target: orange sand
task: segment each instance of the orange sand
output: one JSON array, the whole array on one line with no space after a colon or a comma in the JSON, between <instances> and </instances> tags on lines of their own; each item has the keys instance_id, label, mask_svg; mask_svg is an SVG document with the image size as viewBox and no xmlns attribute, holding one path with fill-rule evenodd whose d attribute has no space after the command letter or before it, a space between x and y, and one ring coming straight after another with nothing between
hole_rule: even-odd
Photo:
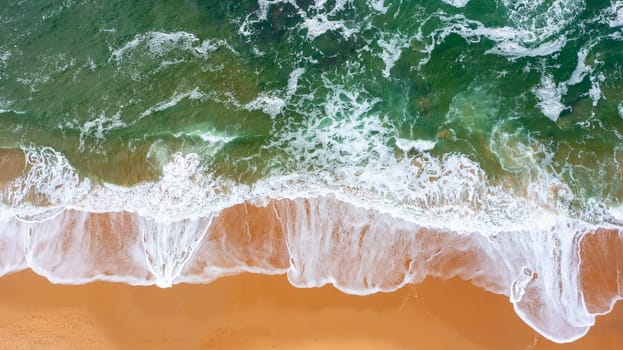
<instances>
[{"instance_id":1,"label":"orange sand","mask_svg":"<svg viewBox=\"0 0 623 350\"><path fill-rule=\"evenodd\" d=\"M297 289L289 285L285 276L243 275L223 278L209 285L180 285L167 289L152 287L134 287L122 284L98 283L80 286L54 285L28 271L0 278L0 349L467 349L623 349L623 307L619 306L609 315L599 318L597 324L586 337L574 343L563 345L554 344L538 336L517 318L506 298L488 293L459 280L442 281L432 280L391 293L362 297L346 295L330 287L315 289Z\"/></svg>"}]
</instances>

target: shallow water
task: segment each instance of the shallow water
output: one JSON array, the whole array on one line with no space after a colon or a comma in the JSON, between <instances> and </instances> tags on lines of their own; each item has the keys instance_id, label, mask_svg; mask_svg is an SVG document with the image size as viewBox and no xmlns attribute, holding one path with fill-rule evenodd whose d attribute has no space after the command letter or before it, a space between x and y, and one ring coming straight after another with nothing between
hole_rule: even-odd
<instances>
[{"instance_id":1,"label":"shallow water","mask_svg":"<svg viewBox=\"0 0 623 350\"><path fill-rule=\"evenodd\" d=\"M258 0L232 4L213 1L189 1L182 3L65 1L61 4L25 1L0 7L0 252L1 275L29 268L55 282L74 284L102 280L167 287L180 282L206 283L224 275L242 273L285 274L294 286L315 287L330 283L346 293L363 294L394 290L430 277L461 277L489 291L508 296L519 316L536 331L555 342L570 342L585 335L597 314L608 312L621 295L618 250L623 222L623 72L623 3L570 0L519 1L330 1Z\"/></svg>"}]
</instances>

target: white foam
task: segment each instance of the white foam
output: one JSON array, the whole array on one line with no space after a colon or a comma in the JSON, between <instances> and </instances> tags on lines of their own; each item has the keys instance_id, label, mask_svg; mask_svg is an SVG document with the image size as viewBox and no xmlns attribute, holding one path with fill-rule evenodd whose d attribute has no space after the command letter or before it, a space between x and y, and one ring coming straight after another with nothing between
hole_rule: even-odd
<instances>
[{"instance_id":1,"label":"white foam","mask_svg":"<svg viewBox=\"0 0 623 350\"><path fill-rule=\"evenodd\" d=\"M503 4L507 9L511 24L499 27L488 27L479 21L467 18L464 14L457 14L450 16L441 11L433 14L421 22L420 27L414 38L424 42L425 46L423 50L429 56L420 62L420 66L426 63L435 47L441 43L451 34L457 34L471 42L477 42L484 38L493 41L496 45L486 53L502 55L514 59L525 57L549 56L558 53L567 44L567 37L560 33L567 23L574 20L584 7L584 1L571 1L555 0L550 4L546 4L539 0L528 0L516 1L504 0ZM443 24L430 32L424 32L425 25L432 20L440 20ZM460 0L455 2L460 5L464 2Z\"/></svg>"},{"instance_id":2,"label":"white foam","mask_svg":"<svg viewBox=\"0 0 623 350\"><path fill-rule=\"evenodd\" d=\"M617 106L617 110L620 117L623 118L623 102L620 102Z\"/></svg>"},{"instance_id":3,"label":"white foam","mask_svg":"<svg viewBox=\"0 0 623 350\"><path fill-rule=\"evenodd\" d=\"M0 113L9 113L20 114L24 114L27 112L12 109L8 109L0 108Z\"/></svg>"},{"instance_id":4,"label":"white foam","mask_svg":"<svg viewBox=\"0 0 623 350\"><path fill-rule=\"evenodd\" d=\"M442 0L443 2L455 7L460 8L464 7L465 6L469 3L469 0Z\"/></svg>"},{"instance_id":5,"label":"white foam","mask_svg":"<svg viewBox=\"0 0 623 350\"><path fill-rule=\"evenodd\" d=\"M284 92L277 91L263 92L258 95L255 99L246 104L241 106L237 101L233 103L247 110L260 110L274 118L282 112L289 102L294 94L295 94L298 87L298 81L305 72L305 68L296 68L290 73L287 85Z\"/></svg>"},{"instance_id":6,"label":"white foam","mask_svg":"<svg viewBox=\"0 0 623 350\"><path fill-rule=\"evenodd\" d=\"M610 27L614 28L623 26L623 1L612 1L611 6L607 9L606 14L607 22Z\"/></svg>"},{"instance_id":7,"label":"white foam","mask_svg":"<svg viewBox=\"0 0 623 350\"><path fill-rule=\"evenodd\" d=\"M156 278L155 284L160 287L171 287L197 248L202 242L213 217L209 217L170 223L161 223L147 219L143 219L139 221L139 229L143 237L142 241L148 265L151 271Z\"/></svg>"},{"instance_id":8,"label":"white foam","mask_svg":"<svg viewBox=\"0 0 623 350\"><path fill-rule=\"evenodd\" d=\"M586 64L586 60L590 51L595 45L595 43L591 43L577 52L578 62L566 84L569 86L578 84L584 80L586 76L589 76L591 87L588 92L588 94L592 101L593 106L597 105L599 101L603 96L600 86L600 81L604 81L605 77L601 74L594 76L591 74L595 71L594 67Z\"/></svg>"},{"instance_id":9,"label":"white foam","mask_svg":"<svg viewBox=\"0 0 623 350\"><path fill-rule=\"evenodd\" d=\"M598 78L595 78L591 76L590 80L591 82L591 87L588 92L590 99L591 97L592 105L596 107L599 101L599 100L603 97Z\"/></svg>"},{"instance_id":10,"label":"white foam","mask_svg":"<svg viewBox=\"0 0 623 350\"><path fill-rule=\"evenodd\" d=\"M536 330L553 340L563 342L582 336L594 322L594 316L588 312L578 294L579 259L575 254L578 237L593 226L564 216L564 212L557 212L549 197L521 197L491 183L478 165L464 156L452 155L436 158L425 153L412 158L397 159L391 156L392 148L378 141L388 137L381 119L367 117L375 102L344 90L337 90L329 99L336 115L356 113L352 119L337 119L331 124L314 124L285 140L300 157L296 160L301 170L298 174L269 176L250 187L229 182L206 173L197 154L176 154L164 165L161 180L125 188L111 185L86 187L61 155L50 150L30 150L30 154L45 156L44 161L29 155L30 162L44 166L30 172L20 183L54 185L37 190L56 206L74 208L38 223L20 223L8 216L3 219L5 245L18 250L2 258L2 272L7 273L27 267L57 283L84 283L95 280L120 281L133 284L155 284L164 288L183 281L210 281L223 275L245 271L268 273L286 273L293 285L313 288L330 282L347 293L362 294L394 290L405 284L421 281L427 276L460 276L494 292L509 295L519 315ZM254 250L238 249L213 240L209 228L213 217L223 209L246 200L262 201L267 198L290 198L288 204L274 208L287 241L270 241ZM118 238L121 244L102 251L97 237L108 234ZM279 246L287 247L288 261L276 264L270 254L279 254ZM109 212L106 225L93 223L92 212ZM444 264L445 259L467 257L452 269ZM23 196L11 205L18 207L28 198ZM620 209L609 208L613 216L621 217ZM347 165L337 166L344 157L350 160ZM251 254L254 264L245 263ZM342 233L338 239L333 235L336 230Z\"/></svg>"},{"instance_id":11,"label":"white foam","mask_svg":"<svg viewBox=\"0 0 623 350\"><path fill-rule=\"evenodd\" d=\"M545 42L534 48L528 48L519 43L511 41L504 41L500 42L493 48L486 52L496 54L507 56L511 58L530 57L534 57L549 56L560 51L566 44L567 40L565 36L562 36L554 40L547 42Z\"/></svg>"},{"instance_id":12,"label":"white foam","mask_svg":"<svg viewBox=\"0 0 623 350\"><path fill-rule=\"evenodd\" d=\"M566 106L561 103L562 96L566 93L567 89L565 84L556 84L551 75L544 74L541 79L541 83L538 87L531 89L538 101L538 105L544 115L555 122L558 118L561 112L567 108Z\"/></svg>"},{"instance_id":13,"label":"white foam","mask_svg":"<svg viewBox=\"0 0 623 350\"><path fill-rule=\"evenodd\" d=\"M623 222L623 205L618 205L620 206L613 207L609 209L610 214L617 220Z\"/></svg>"},{"instance_id":14,"label":"white foam","mask_svg":"<svg viewBox=\"0 0 623 350\"><path fill-rule=\"evenodd\" d=\"M508 17L516 26L519 29L528 31L533 33L536 41L541 41L546 40L560 33L566 24L570 23L584 10L585 6L584 0L555 0L546 3L542 0L503 0L503 5L507 8Z\"/></svg>"},{"instance_id":15,"label":"white foam","mask_svg":"<svg viewBox=\"0 0 623 350\"><path fill-rule=\"evenodd\" d=\"M287 98L289 98L295 94L298 87L298 82L301 77L305 72L306 70L303 68L296 68L290 73L287 86L286 94Z\"/></svg>"},{"instance_id":16,"label":"white foam","mask_svg":"<svg viewBox=\"0 0 623 350\"><path fill-rule=\"evenodd\" d=\"M584 336L595 322L595 316L588 311L583 299L577 291L581 291L579 253L576 240L587 232L587 227L572 221L560 221L549 232L540 236L535 232L525 233L531 236L527 241L532 243L522 255L526 264L521 269L515 282L521 284L521 293L513 302L515 310L520 317L534 329L551 340L561 343L573 341Z\"/></svg>"},{"instance_id":17,"label":"white foam","mask_svg":"<svg viewBox=\"0 0 623 350\"><path fill-rule=\"evenodd\" d=\"M11 107L14 103L16 101L13 101L7 100L1 97L0 98L0 113L8 113L23 114L27 113L25 111L17 110Z\"/></svg>"},{"instance_id":18,"label":"white foam","mask_svg":"<svg viewBox=\"0 0 623 350\"><path fill-rule=\"evenodd\" d=\"M205 100L209 96L198 88L193 89L193 90L172 95L168 100L161 102L149 108L140 114L139 119L149 116L154 113L162 111L171 108L175 106L182 101L186 99L193 100Z\"/></svg>"},{"instance_id":19,"label":"white foam","mask_svg":"<svg viewBox=\"0 0 623 350\"><path fill-rule=\"evenodd\" d=\"M137 47L138 47L141 42L141 38L142 37L138 36L132 40L128 42L123 46L122 47L112 51L111 56L111 58L117 61L121 60L127 51L128 51Z\"/></svg>"},{"instance_id":20,"label":"white foam","mask_svg":"<svg viewBox=\"0 0 623 350\"><path fill-rule=\"evenodd\" d=\"M578 62L567 83L569 85L575 85L581 82L585 77L585 76L593 71L593 69L591 66L587 66L585 62L592 46L584 47L578 51L577 55L578 59Z\"/></svg>"},{"instance_id":21,"label":"white foam","mask_svg":"<svg viewBox=\"0 0 623 350\"><path fill-rule=\"evenodd\" d=\"M396 138L396 146L404 152L408 152L412 150L417 150L415 151L423 152L432 150L435 146L436 142L428 140L409 140L400 138Z\"/></svg>"},{"instance_id":22,"label":"white foam","mask_svg":"<svg viewBox=\"0 0 623 350\"><path fill-rule=\"evenodd\" d=\"M369 2L368 0L368 5L374 10L380 13L385 14L386 14L389 8L389 6L385 6L384 0L370 0Z\"/></svg>"},{"instance_id":23,"label":"white foam","mask_svg":"<svg viewBox=\"0 0 623 350\"><path fill-rule=\"evenodd\" d=\"M390 72L394 65L399 60L402 53L402 49L408 45L409 41L407 38L398 36L400 37L393 37L389 40L379 39L378 44L383 50L381 57L385 64L385 68L383 71L383 76L388 77L390 76Z\"/></svg>"},{"instance_id":24,"label":"white foam","mask_svg":"<svg viewBox=\"0 0 623 350\"><path fill-rule=\"evenodd\" d=\"M260 95L250 102L242 107L248 110L260 110L274 118L279 114L280 114L287 103L284 99L280 97L275 94L264 93L260 93Z\"/></svg>"},{"instance_id":25,"label":"white foam","mask_svg":"<svg viewBox=\"0 0 623 350\"><path fill-rule=\"evenodd\" d=\"M358 32L357 28L351 27L341 20L333 20L332 18L345 9L348 0L339 0L332 3L333 7L327 8L328 3L324 0L315 0L313 4L307 11L302 9L295 0L258 0L259 9L248 15L240 27L239 31L240 35L249 36L254 34L253 27L256 24L267 20L269 8L282 3L286 3L295 8L302 21L298 26L306 30L308 39L313 40L318 37L329 31L337 31L347 38Z\"/></svg>"},{"instance_id":26,"label":"white foam","mask_svg":"<svg viewBox=\"0 0 623 350\"><path fill-rule=\"evenodd\" d=\"M86 122L80 127L79 150L84 151L84 142L87 137L91 137L97 140L103 140L106 133L112 130L125 127L126 123L122 121L120 111L109 117L102 112L96 117Z\"/></svg>"},{"instance_id":27,"label":"white foam","mask_svg":"<svg viewBox=\"0 0 623 350\"><path fill-rule=\"evenodd\" d=\"M183 135L193 136L197 136L204 141L215 144L225 144L230 142L236 139L236 137L219 135L212 131L204 131L206 132L198 131L192 131L194 132L178 133L174 134L174 136L179 137Z\"/></svg>"},{"instance_id":28,"label":"white foam","mask_svg":"<svg viewBox=\"0 0 623 350\"><path fill-rule=\"evenodd\" d=\"M340 20L329 20L326 14L320 14L316 16L311 18L305 18L301 26L307 30L307 38L312 40L325 33L328 31L340 31L344 37L348 38L359 30L347 27L344 21Z\"/></svg>"},{"instance_id":29,"label":"white foam","mask_svg":"<svg viewBox=\"0 0 623 350\"><path fill-rule=\"evenodd\" d=\"M64 156L60 153L48 147L40 148L30 147L25 149L25 156L27 170L26 174L10 182L0 195L0 199L13 209L0 211L0 219L17 215L22 216L32 216L38 213L48 213L50 208L67 206L86 196L91 191L91 184L89 180L80 178Z\"/></svg>"},{"instance_id":30,"label":"white foam","mask_svg":"<svg viewBox=\"0 0 623 350\"><path fill-rule=\"evenodd\" d=\"M233 48L224 40L217 40L207 39L201 42L194 34L186 32L181 31L177 32L149 32L137 35L130 41L124 44L122 47L115 49L110 48L111 54L109 61L115 60L118 63L122 62L125 57L143 46L153 55L157 57L161 57L173 51L180 50L187 52L204 59L209 57L211 53L215 51L221 47L225 47L234 52Z\"/></svg>"},{"instance_id":31,"label":"white foam","mask_svg":"<svg viewBox=\"0 0 623 350\"><path fill-rule=\"evenodd\" d=\"M277 227L285 234L266 237L264 232L258 237L247 227L247 245L242 245L235 237L240 233L211 226L212 216L169 222L160 222L154 219L114 212L98 218L87 212L71 211L41 224L29 224L12 221L0 222L4 230L0 230L1 247L11 247L10 254L0 255L3 269L11 272L28 267L57 283L85 283L97 280L118 281L138 285L155 284L164 288L180 282L205 283L226 275L244 272L275 274L286 273L290 282L299 287L317 287L330 283L346 293L363 295L384 291L393 291L406 284L419 282L428 276L448 278L456 275L490 291L508 295L521 318L546 337L557 342L567 342L582 336L594 322L594 315L588 312L580 295L579 260L576 254L578 236L586 232L587 226L561 218L543 229L531 228L524 231L505 231L492 238L476 234L464 234L432 230L374 210L347 204L330 195L321 197L272 202ZM192 157L183 159L186 168L195 166ZM100 241L115 242L102 247Z\"/></svg>"}]
</instances>

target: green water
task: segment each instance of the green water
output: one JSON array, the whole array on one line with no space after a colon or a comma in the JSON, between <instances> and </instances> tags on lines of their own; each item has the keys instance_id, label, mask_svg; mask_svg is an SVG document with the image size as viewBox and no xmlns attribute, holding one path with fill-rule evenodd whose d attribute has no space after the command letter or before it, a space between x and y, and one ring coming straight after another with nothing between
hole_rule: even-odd
<instances>
[{"instance_id":1,"label":"green water","mask_svg":"<svg viewBox=\"0 0 623 350\"><path fill-rule=\"evenodd\" d=\"M219 178L249 184L268 176L316 172L346 166L374 166L376 144L380 139L399 159L406 155L395 147L397 138L436 141L430 153L437 158L450 153L464 154L482 167L493 183L521 189L535 172L545 172L563 181L577 197L615 204L623 199L622 174L623 149L622 70L621 4L604 1L547 1L521 2L472 0L462 9L437 1L402 1L385 4L384 13L367 1L222 2L218 1L117 1L9 2L0 6L0 147L9 148L48 146L64 154L81 175L94 181L130 185L159 178L163 164L177 151L200 154L203 168ZM318 128L330 137L332 128L362 130L360 152L369 152L370 157L342 154L331 147L355 141L338 136L327 142L319 140ZM549 118L540 106L537 91L548 78L552 83L549 96L561 107ZM304 69L289 96L288 83L294 70ZM588 67L574 83L568 83L578 63ZM233 138L224 144L200 137L208 135ZM382 130L364 131L369 120L381 126ZM308 145L291 148L294 134ZM320 150L332 156L304 156ZM515 51L501 52L500 47L515 47ZM321 30L323 20L331 28ZM253 105L260 96L269 97ZM370 105L358 112L364 102ZM410 150L408 157L420 151Z\"/></svg>"}]
</instances>

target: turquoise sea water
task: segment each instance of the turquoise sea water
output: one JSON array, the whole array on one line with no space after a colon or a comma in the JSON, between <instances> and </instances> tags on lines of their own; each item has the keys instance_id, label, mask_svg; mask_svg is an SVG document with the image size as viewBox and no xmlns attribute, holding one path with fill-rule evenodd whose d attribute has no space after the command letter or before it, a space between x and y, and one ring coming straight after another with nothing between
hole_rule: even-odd
<instances>
[{"instance_id":1,"label":"turquoise sea water","mask_svg":"<svg viewBox=\"0 0 623 350\"><path fill-rule=\"evenodd\" d=\"M189 1L3 1L0 7L0 221L1 275L29 267L57 283L84 283L98 279L165 286L182 282L207 282L221 275L242 272L285 273L294 285L311 287L331 283L344 291L361 294L388 291L430 276L461 276L489 290L508 295L520 317L548 338L563 342L583 336L595 320L581 293L579 245L583 236L598 228L622 232L623 210L623 1L563 0L427 0L409 1L357 0ZM280 201L274 212L281 222L290 261L287 266L237 264L222 266L208 260L211 221L223 210L241 203L273 206ZM124 243L97 259L84 258L98 248L93 213L109 213L108 224ZM475 252L478 257L451 271L428 263L445 250ZM338 269L341 259L354 259L358 263ZM74 259L89 261L79 269L70 263ZM389 269L401 277L388 282ZM621 292L607 297L613 303Z\"/></svg>"}]
</instances>

